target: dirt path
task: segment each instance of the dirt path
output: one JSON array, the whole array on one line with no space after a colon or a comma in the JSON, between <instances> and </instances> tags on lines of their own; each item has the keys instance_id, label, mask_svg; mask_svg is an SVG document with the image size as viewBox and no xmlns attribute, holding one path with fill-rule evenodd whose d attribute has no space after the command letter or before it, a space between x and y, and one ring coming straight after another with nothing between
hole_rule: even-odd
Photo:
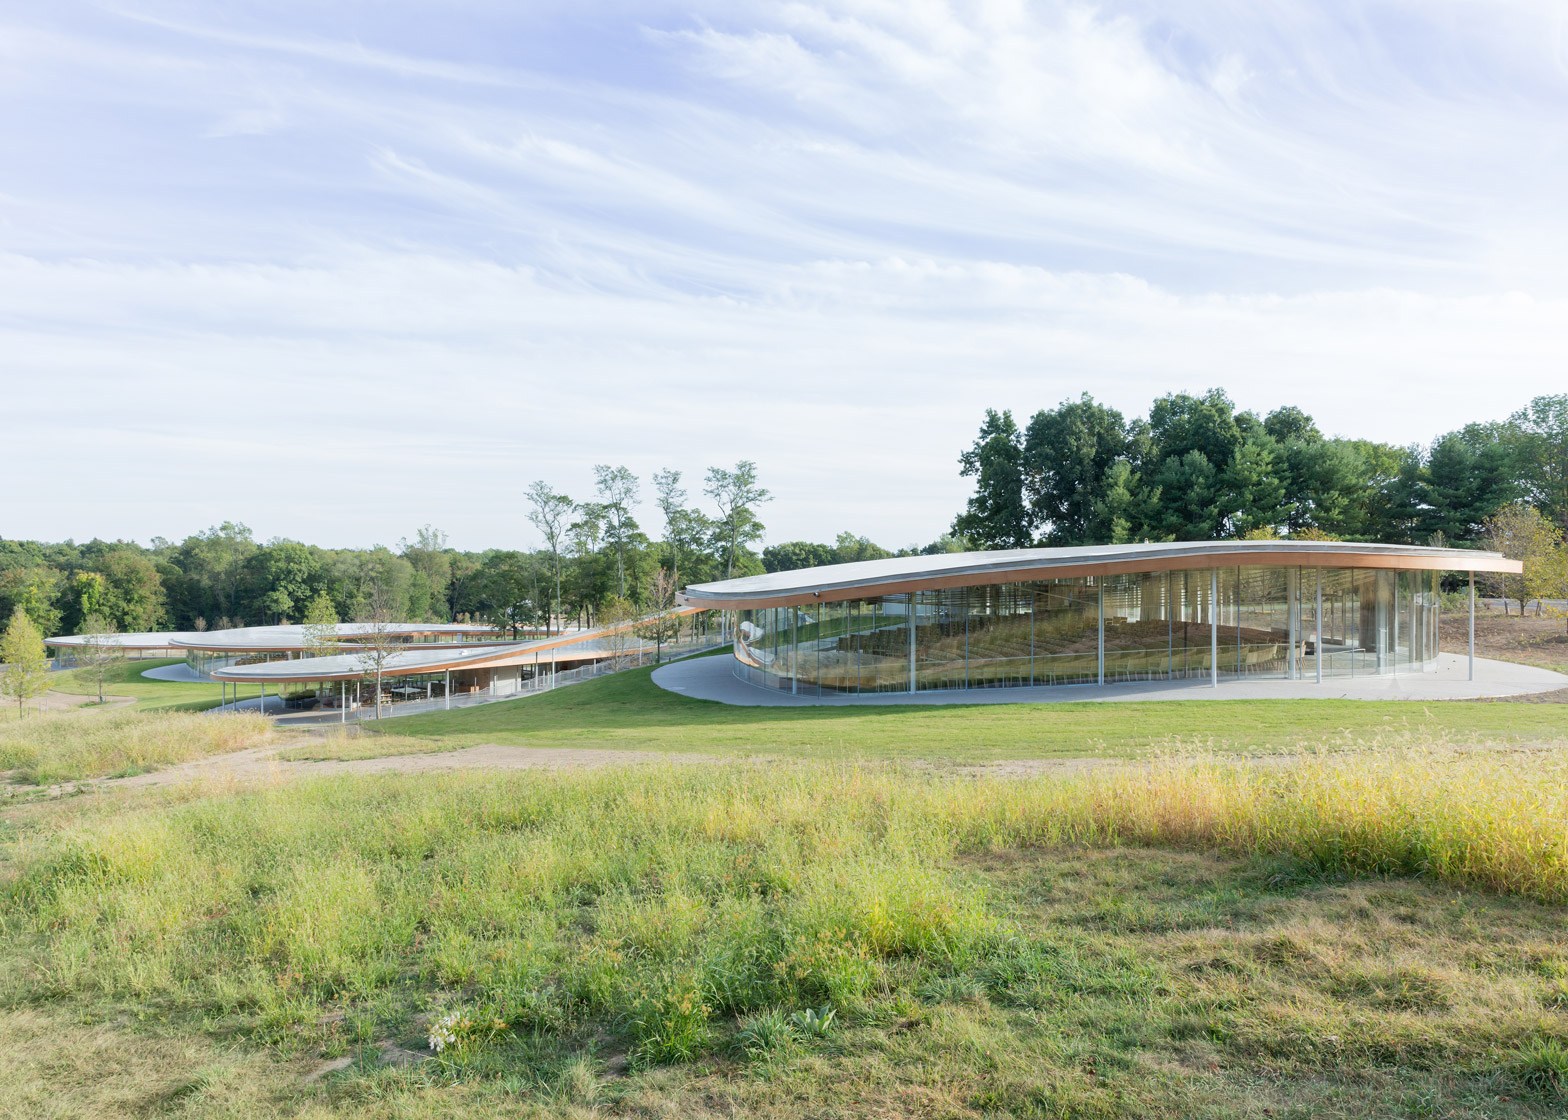
<instances>
[{"instance_id":1,"label":"dirt path","mask_svg":"<svg viewBox=\"0 0 1568 1120\"><path fill-rule=\"evenodd\" d=\"M295 745L286 743L253 748L176 765L167 769L129 777L78 783L106 789L159 787L191 782L248 785L296 778L353 774L414 774L477 770L581 770L623 765L676 764L715 764L728 759L706 754L572 748L533 748L487 744L457 750L346 760L284 760L277 755ZM1024 778L1048 774L1071 775L1103 768L1139 764L1127 759L1084 757L1006 760L985 763L929 764L924 767L944 773L971 776Z\"/></svg>"},{"instance_id":2,"label":"dirt path","mask_svg":"<svg viewBox=\"0 0 1568 1120\"><path fill-rule=\"evenodd\" d=\"M292 743L254 748L184 763L156 772L93 783L103 788L142 788L197 781L244 784L298 777L352 774L414 774L476 769L491 770L588 769L614 765L662 763L711 763L719 760L714 756L612 750L532 748L494 745L481 745L458 750L349 760L289 761L277 758L279 751L298 745Z\"/></svg>"},{"instance_id":3,"label":"dirt path","mask_svg":"<svg viewBox=\"0 0 1568 1120\"><path fill-rule=\"evenodd\" d=\"M62 711L75 709L90 703L96 703L96 695L79 695L50 691L38 700L29 703L41 703L45 711ZM136 697L117 696L105 693L106 702L100 710L106 710L130 705L136 702Z\"/></svg>"}]
</instances>

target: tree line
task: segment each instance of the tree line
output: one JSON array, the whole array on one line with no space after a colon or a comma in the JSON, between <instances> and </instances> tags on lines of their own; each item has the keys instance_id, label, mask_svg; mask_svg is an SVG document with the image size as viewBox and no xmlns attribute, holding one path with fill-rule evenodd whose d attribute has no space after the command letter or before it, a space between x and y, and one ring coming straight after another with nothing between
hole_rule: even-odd
<instances>
[{"instance_id":1,"label":"tree line","mask_svg":"<svg viewBox=\"0 0 1568 1120\"><path fill-rule=\"evenodd\" d=\"M1320 537L1371 542L1477 544L1499 512L1513 505L1527 506L1560 531L1568 530L1568 395L1539 396L1501 422L1474 422L1419 446L1325 436L1308 413L1288 404L1263 415L1237 409L1222 388L1199 395L1173 393L1155 400L1146 417L1127 417L1087 395L1038 412L1021 426L1009 411L988 410L975 441L959 458L960 474L975 480L975 491L953 523L953 532L981 549L1252 537Z\"/></svg>"},{"instance_id":2,"label":"tree line","mask_svg":"<svg viewBox=\"0 0 1568 1120\"><path fill-rule=\"evenodd\" d=\"M180 541L57 543L0 539L0 620L12 618L19 608L44 635L79 632L90 619L122 632L213 629L290 622L312 624L385 617L401 621L484 621L506 630L594 624L607 609L618 616L658 599L669 600L681 584L763 572L756 546L765 531L757 511L772 495L759 484L756 464L744 460L731 469L712 467L702 481L707 508L690 502L679 470L660 470L650 479L663 530L653 537L639 524L643 481L626 467L596 466L595 492L578 499L537 481L526 490L523 514L545 537L542 549L463 551L450 547L447 534L429 524L393 547L329 549L279 537L263 543L241 522L227 521Z\"/></svg>"}]
</instances>

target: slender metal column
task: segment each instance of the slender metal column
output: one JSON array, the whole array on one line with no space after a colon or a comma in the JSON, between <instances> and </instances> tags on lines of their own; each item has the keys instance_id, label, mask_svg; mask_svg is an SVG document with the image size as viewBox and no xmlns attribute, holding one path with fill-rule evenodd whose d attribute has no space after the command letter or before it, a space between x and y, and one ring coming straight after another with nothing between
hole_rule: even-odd
<instances>
[{"instance_id":1,"label":"slender metal column","mask_svg":"<svg viewBox=\"0 0 1568 1120\"><path fill-rule=\"evenodd\" d=\"M1473 682L1475 678L1475 576L1473 570L1469 575L1469 607L1468 630L1468 679Z\"/></svg>"},{"instance_id":2,"label":"slender metal column","mask_svg":"<svg viewBox=\"0 0 1568 1120\"><path fill-rule=\"evenodd\" d=\"M1322 625L1322 571L1320 567L1316 572L1315 657L1316 683L1322 683L1323 644Z\"/></svg>"},{"instance_id":3,"label":"slender metal column","mask_svg":"<svg viewBox=\"0 0 1568 1120\"><path fill-rule=\"evenodd\" d=\"M1393 572L1392 577L1393 581L1392 612L1392 639L1391 662L1393 675L1398 675L1399 649L1399 630L1398 609L1400 572Z\"/></svg>"},{"instance_id":4,"label":"slender metal column","mask_svg":"<svg viewBox=\"0 0 1568 1120\"><path fill-rule=\"evenodd\" d=\"M908 653L909 693L916 693L916 651L917 645L915 623L916 592L908 592L907 597Z\"/></svg>"},{"instance_id":5,"label":"slender metal column","mask_svg":"<svg viewBox=\"0 0 1568 1120\"><path fill-rule=\"evenodd\" d=\"M1218 615L1217 611L1218 601L1218 568L1211 570L1211 590L1209 618L1211 633L1211 686L1218 688Z\"/></svg>"},{"instance_id":6,"label":"slender metal column","mask_svg":"<svg viewBox=\"0 0 1568 1120\"><path fill-rule=\"evenodd\" d=\"M339 705L340 709L340 725L346 725L347 695L346 681L340 691Z\"/></svg>"},{"instance_id":7,"label":"slender metal column","mask_svg":"<svg viewBox=\"0 0 1568 1120\"><path fill-rule=\"evenodd\" d=\"M798 607L790 607L791 667L791 695L798 695L798 685L800 656L798 636Z\"/></svg>"},{"instance_id":8,"label":"slender metal column","mask_svg":"<svg viewBox=\"0 0 1568 1120\"><path fill-rule=\"evenodd\" d=\"M445 701L444 705L446 711L451 709L451 674L450 670L445 670Z\"/></svg>"},{"instance_id":9,"label":"slender metal column","mask_svg":"<svg viewBox=\"0 0 1568 1120\"><path fill-rule=\"evenodd\" d=\"M1297 677L1297 644L1299 628L1299 569L1286 569L1287 581L1287 616L1288 638L1287 679L1294 681Z\"/></svg>"},{"instance_id":10,"label":"slender metal column","mask_svg":"<svg viewBox=\"0 0 1568 1120\"><path fill-rule=\"evenodd\" d=\"M1105 602L1104 598L1105 582L1105 577L1099 575L1096 579L1098 594L1097 668L1097 684L1101 686L1105 685Z\"/></svg>"}]
</instances>

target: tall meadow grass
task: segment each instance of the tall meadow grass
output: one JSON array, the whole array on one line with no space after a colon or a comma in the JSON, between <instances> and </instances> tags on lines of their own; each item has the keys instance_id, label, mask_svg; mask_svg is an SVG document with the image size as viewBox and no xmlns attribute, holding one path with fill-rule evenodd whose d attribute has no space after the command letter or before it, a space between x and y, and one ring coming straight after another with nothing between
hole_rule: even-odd
<instances>
[{"instance_id":1,"label":"tall meadow grass","mask_svg":"<svg viewBox=\"0 0 1568 1120\"><path fill-rule=\"evenodd\" d=\"M516 1029L564 1035L588 1029L621 1031L638 1061L678 1060L710 1049L726 1019L775 1006L855 1007L886 987L902 961L940 971L1006 955L1010 934L961 856L1029 846L1163 844L1292 858L1321 873L1426 876L1445 883L1568 903L1568 772L1557 754L1407 750L1250 764L1187 756L1069 776L977 780L854 766L796 765L640 768L589 774L478 774L314 780L219 796L195 789L165 793L157 801L87 805L68 828L14 838L0 892L0 923L32 946L10 984L43 995L95 993L245 1019L261 1037L285 1041L336 999L392 1017L398 998L430 1008L472 1006Z\"/></svg>"},{"instance_id":2,"label":"tall meadow grass","mask_svg":"<svg viewBox=\"0 0 1568 1120\"><path fill-rule=\"evenodd\" d=\"M264 718L250 712L223 719L183 713L146 713L133 710L48 713L0 723L0 771L11 770L21 781L41 783L132 774L190 760L263 744L271 735Z\"/></svg>"}]
</instances>

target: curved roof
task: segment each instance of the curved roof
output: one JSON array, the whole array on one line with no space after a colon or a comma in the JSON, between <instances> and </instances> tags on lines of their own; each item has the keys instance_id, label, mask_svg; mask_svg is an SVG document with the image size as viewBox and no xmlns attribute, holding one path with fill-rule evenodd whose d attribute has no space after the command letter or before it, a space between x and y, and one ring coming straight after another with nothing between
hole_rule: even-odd
<instances>
[{"instance_id":1,"label":"curved roof","mask_svg":"<svg viewBox=\"0 0 1568 1120\"><path fill-rule=\"evenodd\" d=\"M172 650L181 645L179 639L201 637L196 632L140 632L97 635L105 645L132 650ZM65 648L75 648L83 645L94 635L80 634L58 636L45 639L46 646Z\"/></svg>"},{"instance_id":2,"label":"curved roof","mask_svg":"<svg viewBox=\"0 0 1568 1120\"><path fill-rule=\"evenodd\" d=\"M304 625L273 625L207 631L130 633L101 635L105 643L128 649L190 649L213 652L276 652L304 650L307 646ZM412 638L456 635L459 639L498 641L495 628L485 624L465 623L426 623L387 623L385 629L395 634ZM332 628L336 637L349 641L370 631L373 623L339 623ZM93 635L78 634L57 636L46 640L47 645L65 648L80 647Z\"/></svg>"},{"instance_id":3,"label":"curved roof","mask_svg":"<svg viewBox=\"0 0 1568 1120\"><path fill-rule=\"evenodd\" d=\"M381 668L383 677L396 677L530 662L538 658L526 643L495 648L461 648L400 650L389 655ZM341 680L357 679L368 675L360 654L348 653L322 657L275 661L216 669L210 675L214 680L258 683Z\"/></svg>"},{"instance_id":4,"label":"curved roof","mask_svg":"<svg viewBox=\"0 0 1568 1120\"><path fill-rule=\"evenodd\" d=\"M214 652L276 652L304 650L307 645L304 625L296 624L246 627L180 635L180 640L173 643L183 648ZM453 636L477 640L488 637L491 642L498 640L496 629L486 623L383 623L381 629L391 634L412 639L425 636ZM338 623L332 627L335 637L349 641L373 631L377 627L370 623Z\"/></svg>"},{"instance_id":5,"label":"curved roof","mask_svg":"<svg viewBox=\"0 0 1568 1120\"><path fill-rule=\"evenodd\" d=\"M1522 564L1498 553L1461 549L1330 541L1275 541L1225 540L1020 549L888 558L766 574L691 586L682 594L683 602L692 607L743 609L843 600L930 589L1081 576L1245 565L1519 572Z\"/></svg>"},{"instance_id":6,"label":"curved roof","mask_svg":"<svg viewBox=\"0 0 1568 1120\"><path fill-rule=\"evenodd\" d=\"M382 668L383 678L508 665L548 663L551 659L570 660L595 657L614 652L627 654L647 643L633 639L614 651L607 639L612 634L634 628L642 621L637 619L621 625L567 633L526 642L498 644L492 643L480 648L453 646L400 649L389 655ZM237 682L305 682L354 679L367 676L362 653L350 652L318 657L229 666L213 670L210 675L215 680Z\"/></svg>"}]
</instances>

